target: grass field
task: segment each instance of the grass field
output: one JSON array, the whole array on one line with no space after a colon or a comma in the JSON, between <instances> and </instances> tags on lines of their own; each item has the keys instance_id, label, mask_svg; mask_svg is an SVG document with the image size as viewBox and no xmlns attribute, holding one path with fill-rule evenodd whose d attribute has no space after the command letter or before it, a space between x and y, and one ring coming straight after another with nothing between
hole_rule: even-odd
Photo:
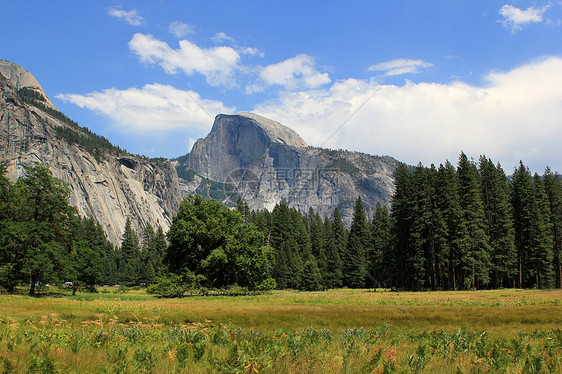
<instances>
[{"instance_id":1,"label":"grass field","mask_svg":"<svg viewBox=\"0 0 562 374\"><path fill-rule=\"evenodd\" d=\"M276 291L266 295L235 297L195 297L180 299L159 299L138 290L122 294L108 292L33 298L19 295L0 295L0 372L31 373L177 373L206 373L210 372L245 373L423 373L479 373L494 372L517 373L562 373L562 290L502 290L490 291L401 293L343 289L323 292Z\"/></svg>"}]
</instances>

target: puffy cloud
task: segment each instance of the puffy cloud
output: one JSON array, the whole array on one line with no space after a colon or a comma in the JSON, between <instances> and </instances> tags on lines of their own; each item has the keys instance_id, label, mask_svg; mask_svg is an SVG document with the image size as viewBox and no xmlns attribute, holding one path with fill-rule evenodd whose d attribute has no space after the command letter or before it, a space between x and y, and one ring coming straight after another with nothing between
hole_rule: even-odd
<instances>
[{"instance_id":1,"label":"puffy cloud","mask_svg":"<svg viewBox=\"0 0 562 374\"><path fill-rule=\"evenodd\" d=\"M506 28L510 28L513 33L521 29L523 25L530 23L542 22L544 13L549 7L549 5L546 5L540 8L530 7L525 10L506 4L500 8L499 12L503 19L499 20Z\"/></svg>"},{"instance_id":2,"label":"puffy cloud","mask_svg":"<svg viewBox=\"0 0 562 374\"><path fill-rule=\"evenodd\" d=\"M142 16L138 15L136 10L126 11L115 7L111 7L108 11L108 15L115 17L124 21L131 25L135 26L139 26L144 23L144 19Z\"/></svg>"},{"instance_id":3,"label":"puffy cloud","mask_svg":"<svg viewBox=\"0 0 562 374\"><path fill-rule=\"evenodd\" d=\"M289 90L298 89L303 89L316 88L331 82L331 80L328 74L319 72L316 68L314 58L305 54L301 54L281 62L264 67L260 73L260 77L263 82L268 85L279 85Z\"/></svg>"},{"instance_id":4,"label":"puffy cloud","mask_svg":"<svg viewBox=\"0 0 562 374\"><path fill-rule=\"evenodd\" d=\"M234 85L233 75L238 66L240 56L238 52L232 48L223 46L210 48L202 48L195 44L187 40L179 40L179 49L173 49L166 43L153 37L154 36L140 33L136 33L129 43L129 47L139 58L143 62L151 64L159 64L168 74L174 74L181 70L188 75L199 73L205 76L208 83L215 86L222 85L230 86Z\"/></svg>"},{"instance_id":5,"label":"puffy cloud","mask_svg":"<svg viewBox=\"0 0 562 374\"><path fill-rule=\"evenodd\" d=\"M185 23L178 21L173 21L169 26L169 32L173 35L179 38L180 38L188 34L193 34L195 29L191 26Z\"/></svg>"},{"instance_id":6,"label":"puffy cloud","mask_svg":"<svg viewBox=\"0 0 562 374\"><path fill-rule=\"evenodd\" d=\"M562 58L548 57L506 72L488 73L486 85L476 86L457 81L446 84L409 82L403 86L380 85L374 80L348 79L336 82L330 88L292 92L285 91L275 100L256 106L256 112L279 121L299 132L308 143L313 145L358 150L372 154L387 154L409 163L439 164L447 159L455 163L461 150L474 157L484 154L501 163L509 174L521 159L535 171L541 172L548 163L554 170L562 170L562 133L559 128L562 115Z\"/></svg>"},{"instance_id":7,"label":"puffy cloud","mask_svg":"<svg viewBox=\"0 0 562 374\"><path fill-rule=\"evenodd\" d=\"M386 76L390 76L409 73L419 73L419 68L425 68L432 67L433 64L424 61L420 59L408 59L400 58L402 59L397 59L383 62L372 65L368 68L368 71L384 71Z\"/></svg>"},{"instance_id":8,"label":"puffy cloud","mask_svg":"<svg viewBox=\"0 0 562 374\"><path fill-rule=\"evenodd\" d=\"M195 128L201 130L210 130L215 115L219 113L233 113L236 108L224 106L222 102L202 99L198 93L191 91L180 90L168 85L156 84L146 84L141 88L130 88L123 90L114 88L106 89L100 92L93 92L85 95L75 94L60 94L56 96L59 100L72 103L82 108L86 108L105 115L112 119L121 132L139 134L155 134L185 128Z\"/></svg>"}]
</instances>

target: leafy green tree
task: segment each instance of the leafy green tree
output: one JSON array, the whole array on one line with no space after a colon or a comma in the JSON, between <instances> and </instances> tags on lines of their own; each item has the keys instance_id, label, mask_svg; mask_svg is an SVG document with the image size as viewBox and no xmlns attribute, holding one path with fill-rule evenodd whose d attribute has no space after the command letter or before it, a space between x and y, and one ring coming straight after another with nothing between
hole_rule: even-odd
<instances>
[{"instance_id":1,"label":"leafy green tree","mask_svg":"<svg viewBox=\"0 0 562 374\"><path fill-rule=\"evenodd\" d=\"M31 208L28 201L28 195L26 187L22 180L17 181L13 186L3 174L2 170L0 185L2 197L0 203L0 285L9 292L13 292L18 283L26 278L24 271L27 261L27 253L30 234L35 224L30 219L31 213Z\"/></svg>"},{"instance_id":2,"label":"leafy green tree","mask_svg":"<svg viewBox=\"0 0 562 374\"><path fill-rule=\"evenodd\" d=\"M270 247L264 246L264 238L262 233L252 224L245 225L239 212L233 211L213 200L203 200L200 195L187 197L183 200L168 233L169 246L167 251L166 260L170 268L174 273L179 274L189 271L196 275L200 275L206 278L208 285L215 287L226 287L236 283L242 287L256 288L269 277L273 256L273 251Z\"/></svg>"},{"instance_id":3,"label":"leafy green tree","mask_svg":"<svg viewBox=\"0 0 562 374\"><path fill-rule=\"evenodd\" d=\"M25 243L27 247L26 260L24 271L30 278L30 295L35 294L36 285L40 282L57 282L69 271L70 267L68 256L72 249L70 218L76 215L75 209L69 205L69 190L66 184L55 178L46 166L36 164L35 166L26 168L26 178L24 182L27 192L26 198L31 208L29 219L30 225Z\"/></svg>"},{"instance_id":4,"label":"leafy green tree","mask_svg":"<svg viewBox=\"0 0 562 374\"><path fill-rule=\"evenodd\" d=\"M357 197L355 204L353 217L343 263L343 270L345 285L351 288L362 288L366 286L367 268L366 259L366 255L370 241L369 230L367 223L366 213L360 197Z\"/></svg>"}]
</instances>

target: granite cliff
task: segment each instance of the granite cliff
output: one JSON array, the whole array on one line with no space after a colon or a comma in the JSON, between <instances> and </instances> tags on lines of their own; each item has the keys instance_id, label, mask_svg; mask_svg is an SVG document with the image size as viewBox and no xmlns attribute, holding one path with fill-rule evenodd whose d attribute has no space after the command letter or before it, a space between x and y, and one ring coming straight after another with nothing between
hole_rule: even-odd
<instances>
[{"instance_id":1,"label":"granite cliff","mask_svg":"<svg viewBox=\"0 0 562 374\"><path fill-rule=\"evenodd\" d=\"M79 126L60 113L49 99L35 78L23 68L10 62L0 61L0 161L6 164L9 178L15 180L24 173L24 166L39 162L48 165L54 176L67 182L71 190L70 202L76 206L80 215L95 218L104 228L109 239L116 245L120 244L127 216L131 217L134 227L139 231L148 224L168 228L181 200L181 195L176 171L170 162L164 159L150 160L127 154L100 137Z\"/></svg>"}]
</instances>

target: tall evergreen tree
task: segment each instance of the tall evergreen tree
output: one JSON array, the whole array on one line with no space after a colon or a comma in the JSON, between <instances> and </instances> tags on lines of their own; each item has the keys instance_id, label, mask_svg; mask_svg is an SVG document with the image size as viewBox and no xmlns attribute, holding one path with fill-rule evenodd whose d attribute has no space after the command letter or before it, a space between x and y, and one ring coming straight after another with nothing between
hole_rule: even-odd
<instances>
[{"instance_id":1,"label":"tall evergreen tree","mask_svg":"<svg viewBox=\"0 0 562 374\"><path fill-rule=\"evenodd\" d=\"M549 167L547 168L543 176L545 189L550 203L552 236L553 242L553 269L555 277L555 287L562 288L561 279L562 281L562 179L558 173L553 174Z\"/></svg>"},{"instance_id":2,"label":"tall evergreen tree","mask_svg":"<svg viewBox=\"0 0 562 374\"><path fill-rule=\"evenodd\" d=\"M443 289L451 289L455 290L463 287L461 278L462 272L462 259L469 250L469 244L470 240L466 224L461 207L459 180L454 166L448 160L444 165L440 165L438 172L438 182L436 188L437 204L443 217L447 232L446 235L446 240L438 256L440 259L438 267L441 275L442 285Z\"/></svg>"},{"instance_id":3,"label":"tall evergreen tree","mask_svg":"<svg viewBox=\"0 0 562 374\"><path fill-rule=\"evenodd\" d=\"M322 282L324 287L328 287L323 282L327 275L327 267L326 244L326 235L324 229L324 224L318 213L315 212L311 206L307 215L308 231L310 239L312 254L316 260L317 265L321 275Z\"/></svg>"},{"instance_id":4,"label":"tall evergreen tree","mask_svg":"<svg viewBox=\"0 0 562 374\"><path fill-rule=\"evenodd\" d=\"M368 255L368 263L370 266L369 276L373 281L375 287L389 286L392 276L389 269L392 269L392 261L388 261L392 256L391 230L392 224L390 214L387 208L379 203L377 203L371 227L371 250Z\"/></svg>"},{"instance_id":5,"label":"tall evergreen tree","mask_svg":"<svg viewBox=\"0 0 562 374\"><path fill-rule=\"evenodd\" d=\"M393 266L392 271L393 277L392 286L399 288L408 287L409 276L407 273L407 266L408 256L411 251L412 242L411 238L412 218L412 204L411 197L413 193L413 177L406 165L401 163L397 167L395 171L395 191L392 197L391 204L391 213L393 224L392 231L392 235L394 246Z\"/></svg>"},{"instance_id":6,"label":"tall evergreen tree","mask_svg":"<svg viewBox=\"0 0 562 374\"><path fill-rule=\"evenodd\" d=\"M530 278L535 277L534 282L530 280L529 284L534 283L534 287L545 288L551 288L554 284L554 275L552 266L553 260L553 241L550 205L544 186L542 179L539 175L535 173L533 179L534 204L533 206L530 231L531 231L531 243L529 263Z\"/></svg>"},{"instance_id":7,"label":"tall evergreen tree","mask_svg":"<svg viewBox=\"0 0 562 374\"><path fill-rule=\"evenodd\" d=\"M525 276L528 271L527 267L529 264L532 235L531 228L531 222L533 215L534 196L533 191L533 183L529 170L520 162L519 166L512 175L512 195L513 217L515 236L515 243L518 259L518 280L517 285L522 288L529 286L528 281Z\"/></svg>"},{"instance_id":8,"label":"tall evergreen tree","mask_svg":"<svg viewBox=\"0 0 562 374\"><path fill-rule=\"evenodd\" d=\"M469 250L462 259L463 266L464 284L464 288L480 288L485 287L489 284L490 262L490 248L488 235L486 233L486 224L485 213L481 195L481 183L477 168L474 162L468 160L467 156L461 151L458 168L460 199L463 216L468 232L470 239L470 245Z\"/></svg>"},{"instance_id":9,"label":"tall evergreen tree","mask_svg":"<svg viewBox=\"0 0 562 374\"><path fill-rule=\"evenodd\" d=\"M337 245L337 241L334 235L333 225L329 217L326 217L324 221L324 228L326 235L326 244L325 248L326 260L326 272L324 276L324 283L326 288L334 288L341 287L343 274L342 271L342 261L340 255L340 250Z\"/></svg>"},{"instance_id":10,"label":"tall evergreen tree","mask_svg":"<svg viewBox=\"0 0 562 374\"><path fill-rule=\"evenodd\" d=\"M126 286L132 286L137 284L140 279L140 255L141 257L138 235L132 227L130 217L127 217L121 246L119 250L119 279L120 283Z\"/></svg>"},{"instance_id":11,"label":"tall evergreen tree","mask_svg":"<svg viewBox=\"0 0 562 374\"><path fill-rule=\"evenodd\" d=\"M370 240L369 235L369 229L367 223L366 213L360 197L358 197L355 203L353 216L343 264L343 269L345 285L351 288L361 288L366 286L367 269L366 262L366 254Z\"/></svg>"},{"instance_id":12,"label":"tall evergreen tree","mask_svg":"<svg viewBox=\"0 0 562 374\"><path fill-rule=\"evenodd\" d=\"M482 184L482 197L486 220L486 232L490 240L491 254L491 281L494 288L509 286L513 285L514 278L516 274L516 259L515 244L511 203L509 199L509 188L505 174L500 165L495 166L493 162L484 156L480 156L479 171L481 176Z\"/></svg>"},{"instance_id":13,"label":"tall evergreen tree","mask_svg":"<svg viewBox=\"0 0 562 374\"><path fill-rule=\"evenodd\" d=\"M342 261L345 256L346 246L347 248L347 242L349 234L343 222L339 209L336 207L334 210L332 217L332 235L336 248L339 250L340 258Z\"/></svg>"}]
</instances>

